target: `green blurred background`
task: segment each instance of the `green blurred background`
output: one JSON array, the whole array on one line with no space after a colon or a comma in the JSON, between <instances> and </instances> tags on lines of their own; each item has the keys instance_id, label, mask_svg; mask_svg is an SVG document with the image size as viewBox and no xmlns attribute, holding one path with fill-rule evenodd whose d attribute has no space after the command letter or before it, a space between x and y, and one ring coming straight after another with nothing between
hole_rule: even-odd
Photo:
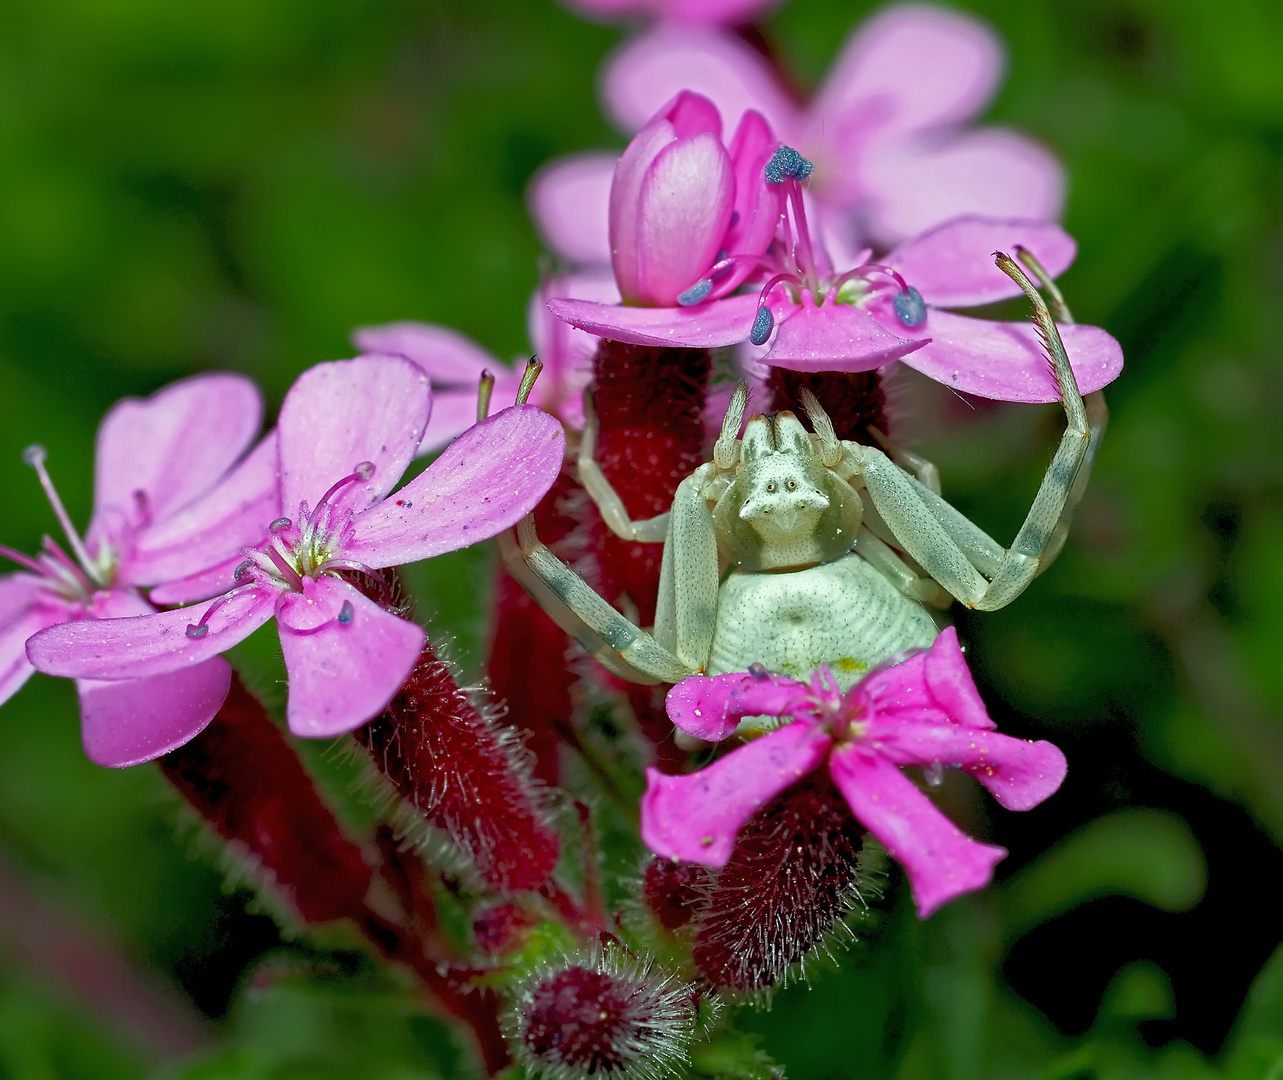
<instances>
[{"instance_id":1,"label":"green blurred background","mask_svg":"<svg viewBox=\"0 0 1283 1080\"><path fill-rule=\"evenodd\" d=\"M1010 72L990 117L1037 135L1061 154L1071 177L1066 221L1082 253L1062 283L1079 320L1105 325L1124 343L1128 367L1109 395L1113 421L1073 538L1057 566L1007 612L961 620L984 693L1004 730L1058 741L1072 762L1064 790L1030 815L991 814L988 830L1012 851L995 888L920 925L897 906L867 945L745 1022L796 1080L845 1077L1283 1076L1283 963L1251 985L1283 937L1283 565L1279 406L1283 393L1283 4L1268 0L990 0L960 6L989 18L1010 46ZM196 370L227 367L256 377L273 405L305 365L347 354L353 326L410 317L454 325L505 358L526 349L524 318L541 248L523 207L523 187L538 164L565 151L622 144L595 106L594 72L626 29L588 25L547 0L184 0L10 0L0 5L0 463L2 542L31 551L54 522L19 451L39 439L74 518L88 518L93 430L108 404ZM72 687L38 677L0 712L0 1076L22 1078L178 1076L431 1077L460 1069L450 1039L355 953L285 937L193 831L153 770L99 771L82 758ZM938 408L909 418L955 502L998 536L1010 535L1028 502L1059 422L1050 410L997 408L978 417ZM815 86L850 29L874 6L861 0L794 0L764 20L763 31L805 86ZM489 554L478 551L425 574L421 592L468 662L477 658Z\"/></svg>"}]
</instances>

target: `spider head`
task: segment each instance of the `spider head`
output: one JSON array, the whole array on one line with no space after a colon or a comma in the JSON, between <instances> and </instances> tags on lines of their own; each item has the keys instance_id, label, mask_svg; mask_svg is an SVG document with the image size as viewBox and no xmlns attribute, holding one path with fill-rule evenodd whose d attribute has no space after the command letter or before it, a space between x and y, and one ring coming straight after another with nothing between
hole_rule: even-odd
<instances>
[{"instance_id":1,"label":"spider head","mask_svg":"<svg viewBox=\"0 0 1283 1080\"><path fill-rule=\"evenodd\" d=\"M718 507L716 517L732 561L744 570L763 570L807 565L835 557L849 547L849 539L834 551L832 518L837 507L831 476L819 460L807 431L791 412L756 416L749 420L741 442L735 480Z\"/></svg>"}]
</instances>

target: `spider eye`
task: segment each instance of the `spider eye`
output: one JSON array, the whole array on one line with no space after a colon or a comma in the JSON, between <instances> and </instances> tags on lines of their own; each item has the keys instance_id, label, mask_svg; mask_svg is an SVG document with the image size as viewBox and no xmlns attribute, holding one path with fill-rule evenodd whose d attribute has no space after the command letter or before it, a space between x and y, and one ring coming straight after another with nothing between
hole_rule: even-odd
<instances>
[{"instance_id":1,"label":"spider eye","mask_svg":"<svg viewBox=\"0 0 1283 1080\"><path fill-rule=\"evenodd\" d=\"M792 491L796 490L797 486L797 482L795 480L789 479L786 484L787 490Z\"/></svg>"},{"instance_id":2,"label":"spider eye","mask_svg":"<svg viewBox=\"0 0 1283 1080\"><path fill-rule=\"evenodd\" d=\"M777 491L777 487L776 483L772 481L767 483L766 488L767 493L773 494Z\"/></svg>"}]
</instances>

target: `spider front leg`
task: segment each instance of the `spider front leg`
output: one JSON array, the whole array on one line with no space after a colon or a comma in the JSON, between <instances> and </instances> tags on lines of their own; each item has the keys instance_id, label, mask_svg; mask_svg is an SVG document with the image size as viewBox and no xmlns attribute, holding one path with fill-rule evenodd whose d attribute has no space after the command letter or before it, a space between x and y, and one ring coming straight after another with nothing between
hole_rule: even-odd
<instances>
[{"instance_id":1,"label":"spider front leg","mask_svg":"<svg viewBox=\"0 0 1283 1080\"><path fill-rule=\"evenodd\" d=\"M591 388L585 390L583 395L584 423L577 459L577 468L580 482L596 506L604 522L616 536L626 541L648 543L659 543L665 540L669 516L667 512L641 521L633 521L624 503L595 460L595 447L598 425Z\"/></svg>"},{"instance_id":2,"label":"spider front leg","mask_svg":"<svg viewBox=\"0 0 1283 1080\"><path fill-rule=\"evenodd\" d=\"M942 499L891 462L881 451L846 442L843 470L861 478L877 510L899 544L933 578L966 606L991 611L1009 604L1029 585L1049 556L1056 554L1074 501L1082 490L1076 479L1089 453L1091 434L1087 413L1059 334L1044 300L1021 270L1006 255L998 255L998 266L1017 282L1030 300L1052 363L1068 424L1025 520L1010 548L1004 549Z\"/></svg>"},{"instance_id":3,"label":"spider front leg","mask_svg":"<svg viewBox=\"0 0 1283 1080\"><path fill-rule=\"evenodd\" d=\"M506 567L556 623L608 670L626 680L643 684L674 683L698 673L612 607L556 556L537 538L533 515L529 515L517 525L515 541L510 533L501 537L501 551Z\"/></svg>"}]
</instances>

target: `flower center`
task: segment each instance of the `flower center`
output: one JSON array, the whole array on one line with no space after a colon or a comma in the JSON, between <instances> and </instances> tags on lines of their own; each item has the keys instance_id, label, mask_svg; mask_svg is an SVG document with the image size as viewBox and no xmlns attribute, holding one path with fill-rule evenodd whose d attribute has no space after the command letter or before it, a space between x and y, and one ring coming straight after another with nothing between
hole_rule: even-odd
<instances>
[{"instance_id":1,"label":"flower center","mask_svg":"<svg viewBox=\"0 0 1283 1080\"><path fill-rule=\"evenodd\" d=\"M829 302L860 306L872 298L876 287L873 279L884 274L898 287L890 297L897 320L910 329L919 326L926 320L926 307L920 294L893 269L876 263L867 263L835 277L822 275L816 255L817 247L810 235L801 184L811 176L814 166L791 147L781 146L764 168L767 184L786 185L787 205L781 220L784 241L780 272L771 277L762 289L750 336L751 343L759 347L766 343L774 328L774 315L768 305L769 296L774 289L783 284L793 290L796 302L801 303L801 292L809 293L817 307Z\"/></svg>"},{"instance_id":2,"label":"flower center","mask_svg":"<svg viewBox=\"0 0 1283 1080\"><path fill-rule=\"evenodd\" d=\"M346 569L369 570L363 566L338 559L351 526L353 515L350 510L335 506L333 498L350 484L368 481L376 469L372 462L364 461L357 464L351 473L334 483L321 498L313 510L305 502L300 505L297 524L285 516L274 521L268 527L268 541L262 548L254 550L236 573L238 580L252 566L292 591L303 591L303 579L331 570Z\"/></svg>"}]
</instances>

